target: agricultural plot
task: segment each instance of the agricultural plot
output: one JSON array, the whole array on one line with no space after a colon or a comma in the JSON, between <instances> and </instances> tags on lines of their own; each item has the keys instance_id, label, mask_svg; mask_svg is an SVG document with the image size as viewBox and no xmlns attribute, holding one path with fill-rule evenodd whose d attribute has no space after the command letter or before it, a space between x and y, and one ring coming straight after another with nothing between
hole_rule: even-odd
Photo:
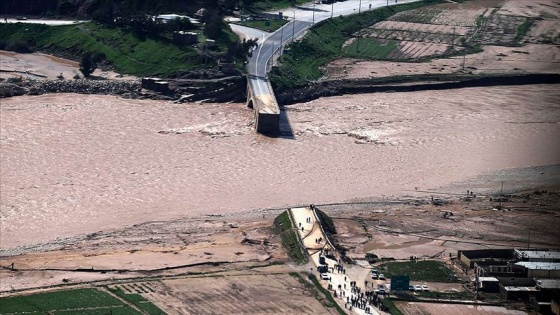
<instances>
[{"instance_id":1,"label":"agricultural plot","mask_svg":"<svg viewBox=\"0 0 560 315\"><path fill-rule=\"evenodd\" d=\"M316 291L301 284L297 278L287 274L277 274L273 275L234 275L166 280L162 281L162 287L149 294L149 299L169 314L336 314L336 309L323 306L315 297Z\"/></svg>"},{"instance_id":2,"label":"agricultural plot","mask_svg":"<svg viewBox=\"0 0 560 315\"><path fill-rule=\"evenodd\" d=\"M497 14L493 14L484 20L480 33L480 38L476 40L479 44L488 45L506 45L506 46L514 44L520 40L525 35L520 33L523 23L529 23L529 19L525 17L507 15Z\"/></svg>"},{"instance_id":3,"label":"agricultural plot","mask_svg":"<svg viewBox=\"0 0 560 315\"><path fill-rule=\"evenodd\" d=\"M560 20L538 20L540 21L535 21L531 29L528 34L526 41L532 43L556 44L560 44Z\"/></svg>"},{"instance_id":4,"label":"agricultural plot","mask_svg":"<svg viewBox=\"0 0 560 315\"><path fill-rule=\"evenodd\" d=\"M434 7L423 8L401 12L391 17L388 21L407 22L412 23L431 24L460 27L475 27L476 25L477 18L485 13L487 9L483 7L458 10L449 9L444 6L432 6Z\"/></svg>"},{"instance_id":5,"label":"agricultural plot","mask_svg":"<svg viewBox=\"0 0 560 315\"><path fill-rule=\"evenodd\" d=\"M0 314L9 314L13 315L22 314L85 314L89 315L102 314L112 314L116 315L123 314L141 314L132 307L124 303L107 293L96 289L80 289L76 290L57 291L24 296L6 297L0 299Z\"/></svg>"},{"instance_id":6,"label":"agricultural plot","mask_svg":"<svg viewBox=\"0 0 560 315\"><path fill-rule=\"evenodd\" d=\"M525 43L558 43L560 39L560 25L557 19L535 19L535 12L523 11L519 15L515 15L509 2L514 0L506 1L504 5L505 9L499 6L504 2L491 0L485 1L474 0L465 4L453 4L449 3L400 12L387 20L355 33L356 37L395 43L395 49L388 53L384 50L378 50L380 54L366 57L387 60L417 60L425 58L441 56L450 53L454 53L480 45L516 46ZM353 47L345 47L349 52L348 57L360 57L365 55L352 53ZM560 7L560 0L549 0L552 4L556 3Z\"/></svg>"}]
</instances>

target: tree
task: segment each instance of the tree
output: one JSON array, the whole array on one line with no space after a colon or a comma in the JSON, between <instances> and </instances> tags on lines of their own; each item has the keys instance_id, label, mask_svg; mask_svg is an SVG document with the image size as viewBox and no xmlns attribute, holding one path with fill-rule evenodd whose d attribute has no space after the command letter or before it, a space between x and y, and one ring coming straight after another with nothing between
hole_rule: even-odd
<instances>
[{"instance_id":1,"label":"tree","mask_svg":"<svg viewBox=\"0 0 560 315\"><path fill-rule=\"evenodd\" d=\"M82 57L80 64L79 63L80 67L79 69L82 74L87 78L93 73L97 66L95 58L94 58L92 53L88 52L86 52Z\"/></svg>"},{"instance_id":2,"label":"tree","mask_svg":"<svg viewBox=\"0 0 560 315\"><path fill-rule=\"evenodd\" d=\"M217 39L222 32L224 25L223 21L217 11L211 10L207 10L207 12L205 15L205 24L203 32L206 37L213 39Z\"/></svg>"}]
</instances>

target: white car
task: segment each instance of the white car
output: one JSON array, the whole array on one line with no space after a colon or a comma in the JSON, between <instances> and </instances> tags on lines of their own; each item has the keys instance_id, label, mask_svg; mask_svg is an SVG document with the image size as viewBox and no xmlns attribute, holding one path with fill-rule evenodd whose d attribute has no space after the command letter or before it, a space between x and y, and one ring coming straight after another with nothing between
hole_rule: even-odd
<instances>
[{"instance_id":1,"label":"white car","mask_svg":"<svg viewBox=\"0 0 560 315\"><path fill-rule=\"evenodd\" d=\"M322 280L330 280L330 276L326 273L321 273L320 276Z\"/></svg>"},{"instance_id":2,"label":"white car","mask_svg":"<svg viewBox=\"0 0 560 315\"><path fill-rule=\"evenodd\" d=\"M383 275L385 274L379 274L379 278L378 276L379 280L386 280L385 276Z\"/></svg>"},{"instance_id":3,"label":"white car","mask_svg":"<svg viewBox=\"0 0 560 315\"><path fill-rule=\"evenodd\" d=\"M429 291L429 287L426 285L422 285L422 290L425 291Z\"/></svg>"},{"instance_id":4,"label":"white car","mask_svg":"<svg viewBox=\"0 0 560 315\"><path fill-rule=\"evenodd\" d=\"M421 285L415 285L414 288L415 291L423 291L423 289Z\"/></svg>"}]
</instances>

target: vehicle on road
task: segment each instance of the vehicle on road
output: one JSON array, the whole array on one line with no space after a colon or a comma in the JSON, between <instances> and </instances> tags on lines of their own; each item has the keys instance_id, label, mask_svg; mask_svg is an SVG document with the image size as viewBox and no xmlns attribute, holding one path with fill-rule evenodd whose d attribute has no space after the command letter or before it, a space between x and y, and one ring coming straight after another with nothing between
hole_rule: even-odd
<instances>
[{"instance_id":1,"label":"vehicle on road","mask_svg":"<svg viewBox=\"0 0 560 315\"><path fill-rule=\"evenodd\" d=\"M379 280L386 280L385 276L383 275L385 274L379 274L379 278L378 276Z\"/></svg>"},{"instance_id":2,"label":"vehicle on road","mask_svg":"<svg viewBox=\"0 0 560 315\"><path fill-rule=\"evenodd\" d=\"M415 291L423 291L422 286L420 285L415 285L414 287Z\"/></svg>"},{"instance_id":3,"label":"vehicle on road","mask_svg":"<svg viewBox=\"0 0 560 315\"><path fill-rule=\"evenodd\" d=\"M321 273L320 275L322 280L330 280L330 276L326 273Z\"/></svg>"},{"instance_id":4,"label":"vehicle on road","mask_svg":"<svg viewBox=\"0 0 560 315\"><path fill-rule=\"evenodd\" d=\"M429 287L426 285L422 285L422 290L425 291L429 291Z\"/></svg>"},{"instance_id":5,"label":"vehicle on road","mask_svg":"<svg viewBox=\"0 0 560 315\"><path fill-rule=\"evenodd\" d=\"M411 284L408 288L409 291L415 291L415 287L412 285Z\"/></svg>"},{"instance_id":6,"label":"vehicle on road","mask_svg":"<svg viewBox=\"0 0 560 315\"><path fill-rule=\"evenodd\" d=\"M16 20L21 20L19 21L27 20L27 18L23 16L20 16L16 17Z\"/></svg>"}]
</instances>

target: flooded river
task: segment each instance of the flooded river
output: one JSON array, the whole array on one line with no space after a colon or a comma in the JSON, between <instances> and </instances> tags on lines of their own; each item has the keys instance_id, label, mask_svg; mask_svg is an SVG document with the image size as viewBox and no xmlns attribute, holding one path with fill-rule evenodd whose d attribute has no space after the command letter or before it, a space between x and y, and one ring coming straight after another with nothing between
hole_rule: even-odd
<instances>
[{"instance_id":1,"label":"flooded river","mask_svg":"<svg viewBox=\"0 0 560 315\"><path fill-rule=\"evenodd\" d=\"M126 100L111 96L63 94L9 98L0 102L1 249L149 221L169 220L182 217L229 213L276 206L358 200L404 194L408 191L446 188L457 182L496 170L560 163L560 90L557 84L513 87L469 88L456 90L354 95L327 98L290 106L284 112L287 121L283 137L271 138L254 134L252 122L253 113L241 104L175 104L159 101Z\"/></svg>"}]
</instances>

